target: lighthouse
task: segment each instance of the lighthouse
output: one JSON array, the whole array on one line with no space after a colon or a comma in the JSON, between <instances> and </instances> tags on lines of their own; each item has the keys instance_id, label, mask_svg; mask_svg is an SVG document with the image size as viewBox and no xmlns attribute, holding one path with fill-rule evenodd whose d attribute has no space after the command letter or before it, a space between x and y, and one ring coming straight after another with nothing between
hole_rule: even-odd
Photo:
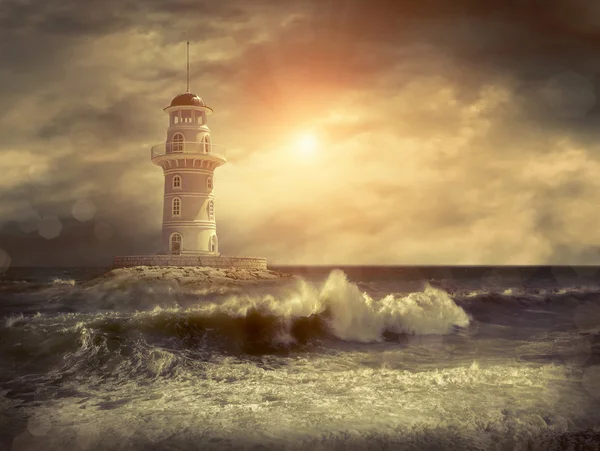
<instances>
[{"instance_id":1,"label":"lighthouse","mask_svg":"<svg viewBox=\"0 0 600 451\"><path fill-rule=\"evenodd\" d=\"M207 118L213 111L200 96L189 92L189 41L188 43L188 67L187 88L185 93L177 95L163 111L168 115L168 125L165 142L151 147L151 161L163 169L164 177L164 194L161 250L163 254L180 255L219 255L216 227L216 211L213 190L215 185L214 170L226 162L226 152L224 148L212 143Z\"/></svg>"},{"instance_id":2,"label":"lighthouse","mask_svg":"<svg viewBox=\"0 0 600 451\"><path fill-rule=\"evenodd\" d=\"M210 130L207 123L207 118L213 111L200 96L189 91L189 43L188 41L187 76L187 88L185 92L174 97L168 106L163 109L169 119L164 142L152 147L150 156L152 163L162 168L164 177L161 244L159 253L152 255L138 255L116 256L113 260L113 267L150 266L203 266L227 268L267 269L266 258L238 256L222 256L219 251L219 244L216 227L217 208L214 195L215 179L215 169L227 162L226 148L212 143Z\"/></svg>"},{"instance_id":3,"label":"lighthouse","mask_svg":"<svg viewBox=\"0 0 600 451\"><path fill-rule=\"evenodd\" d=\"M164 177L164 194L161 250L163 254L180 255L207 255L218 255L218 240L216 230L216 211L213 190L215 185L214 170L226 162L226 152L224 148L212 143L207 118L213 111L202 98L188 91L175 97L164 110L169 119L165 142L151 148L151 161L163 169Z\"/></svg>"}]
</instances>

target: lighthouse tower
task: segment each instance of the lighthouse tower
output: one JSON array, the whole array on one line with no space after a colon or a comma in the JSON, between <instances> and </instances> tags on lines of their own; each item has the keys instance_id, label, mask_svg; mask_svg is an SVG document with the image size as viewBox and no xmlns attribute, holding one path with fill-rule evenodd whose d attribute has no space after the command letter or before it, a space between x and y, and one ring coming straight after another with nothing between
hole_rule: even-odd
<instances>
[{"instance_id":1,"label":"lighthouse tower","mask_svg":"<svg viewBox=\"0 0 600 451\"><path fill-rule=\"evenodd\" d=\"M224 148L211 142L210 130L207 125L207 117L213 111L201 97L189 92L189 61L188 64L188 88L186 92L176 96L164 110L170 119L165 142L151 148L151 161L162 168L164 173L164 192L162 238L162 253L174 255L219 255L215 220L214 177L214 170L226 162L226 153Z\"/></svg>"},{"instance_id":2,"label":"lighthouse tower","mask_svg":"<svg viewBox=\"0 0 600 451\"><path fill-rule=\"evenodd\" d=\"M216 229L216 211L213 190L215 185L214 174L216 168L226 163L226 152L224 148L212 143L206 117L213 111L202 98L189 91L189 43L188 41L187 76L187 87L186 92L176 96L164 110L169 117L165 141L151 148L151 161L162 168L164 175L163 213L162 232L162 244L160 253L151 255L136 255L114 256L113 267L156 266L191 266L267 270L267 262L265 258L244 256L224 256L220 254Z\"/></svg>"}]
</instances>

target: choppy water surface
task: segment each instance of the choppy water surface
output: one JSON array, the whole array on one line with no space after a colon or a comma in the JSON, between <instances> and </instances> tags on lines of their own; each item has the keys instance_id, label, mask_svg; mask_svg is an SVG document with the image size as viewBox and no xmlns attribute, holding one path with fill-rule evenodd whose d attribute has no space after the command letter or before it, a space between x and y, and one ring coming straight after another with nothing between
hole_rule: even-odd
<instances>
[{"instance_id":1,"label":"choppy water surface","mask_svg":"<svg viewBox=\"0 0 600 451\"><path fill-rule=\"evenodd\" d=\"M0 449L18 450L183 449L417 449L421 450L484 449L511 450L600 449L600 277L596 268L289 268L296 277L262 285L182 288L175 282L140 283L135 281L87 283L102 270L10 269L0 280Z\"/></svg>"}]
</instances>

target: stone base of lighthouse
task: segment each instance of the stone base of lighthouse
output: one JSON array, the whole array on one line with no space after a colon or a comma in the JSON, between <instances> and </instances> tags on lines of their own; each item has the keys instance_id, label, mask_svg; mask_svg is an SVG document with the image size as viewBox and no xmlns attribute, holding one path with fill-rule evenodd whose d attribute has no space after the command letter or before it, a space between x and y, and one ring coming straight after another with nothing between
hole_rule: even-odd
<instances>
[{"instance_id":1,"label":"stone base of lighthouse","mask_svg":"<svg viewBox=\"0 0 600 451\"><path fill-rule=\"evenodd\" d=\"M267 262L266 258L254 257L242 257L187 255L140 255L136 256L118 256L113 258L113 267L117 268L122 267L145 266L196 266L222 268L251 269L267 270Z\"/></svg>"}]
</instances>

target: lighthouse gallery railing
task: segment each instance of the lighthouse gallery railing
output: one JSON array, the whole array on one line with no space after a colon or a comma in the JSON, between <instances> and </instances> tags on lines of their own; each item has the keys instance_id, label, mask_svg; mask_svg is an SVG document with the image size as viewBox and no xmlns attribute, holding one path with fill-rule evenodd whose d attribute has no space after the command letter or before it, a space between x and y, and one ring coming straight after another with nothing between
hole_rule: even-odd
<instances>
[{"instance_id":1,"label":"lighthouse gallery railing","mask_svg":"<svg viewBox=\"0 0 600 451\"><path fill-rule=\"evenodd\" d=\"M156 145L151 148L151 159L159 156L171 154L179 154L184 153L214 156L216 156L226 160L226 148L222 146L205 142L173 142L171 143L164 143Z\"/></svg>"}]
</instances>

